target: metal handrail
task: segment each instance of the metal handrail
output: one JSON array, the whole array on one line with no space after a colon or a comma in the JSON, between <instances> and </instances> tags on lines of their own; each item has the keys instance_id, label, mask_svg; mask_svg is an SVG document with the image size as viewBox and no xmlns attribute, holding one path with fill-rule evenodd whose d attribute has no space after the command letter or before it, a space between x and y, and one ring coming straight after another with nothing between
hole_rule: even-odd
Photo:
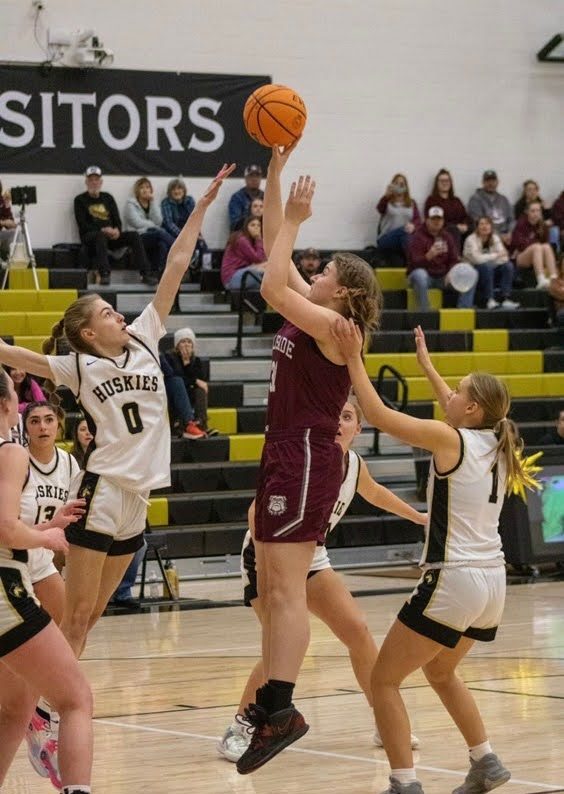
<instances>
[{"instance_id":1,"label":"metal handrail","mask_svg":"<svg viewBox=\"0 0 564 794\"><path fill-rule=\"evenodd\" d=\"M399 412L403 412L407 406L408 402L408 383L399 371L392 366L387 364L381 366L378 373L376 384L376 390L384 404L388 407ZM397 381L401 387L401 396L399 402L392 400L382 393L382 389L386 373L390 373ZM375 427L374 440L374 454L380 454L379 445L380 430Z\"/></svg>"},{"instance_id":2,"label":"metal handrail","mask_svg":"<svg viewBox=\"0 0 564 794\"><path fill-rule=\"evenodd\" d=\"M255 280L260 287L261 279L257 274L251 270L247 270L242 276L241 287L239 297L237 338L236 347L232 352L235 357L242 357L243 325L243 314L245 305L256 315L260 314L260 310L246 298L247 279L251 278Z\"/></svg>"}]
</instances>

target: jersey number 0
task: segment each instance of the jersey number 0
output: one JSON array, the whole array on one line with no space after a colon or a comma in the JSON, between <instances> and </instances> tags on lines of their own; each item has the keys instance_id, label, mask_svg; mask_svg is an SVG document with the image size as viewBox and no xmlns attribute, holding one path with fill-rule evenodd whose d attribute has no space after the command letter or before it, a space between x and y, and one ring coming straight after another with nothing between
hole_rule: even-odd
<instances>
[{"instance_id":1,"label":"jersey number 0","mask_svg":"<svg viewBox=\"0 0 564 794\"><path fill-rule=\"evenodd\" d=\"M128 431L132 434L137 434L142 432L144 428L141 418L138 404L135 402L127 402L122 407L122 411Z\"/></svg>"}]
</instances>

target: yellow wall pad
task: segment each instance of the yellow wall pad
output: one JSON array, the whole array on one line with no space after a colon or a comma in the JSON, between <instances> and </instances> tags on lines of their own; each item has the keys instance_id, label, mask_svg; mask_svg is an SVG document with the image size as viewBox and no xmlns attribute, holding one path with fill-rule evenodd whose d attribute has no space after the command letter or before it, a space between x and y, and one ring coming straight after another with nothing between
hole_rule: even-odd
<instances>
[{"instance_id":1,"label":"yellow wall pad","mask_svg":"<svg viewBox=\"0 0 564 794\"><path fill-rule=\"evenodd\" d=\"M165 526L169 524L168 501L165 497L156 497L150 499L150 504L148 508L147 518L151 526Z\"/></svg>"},{"instance_id":2,"label":"yellow wall pad","mask_svg":"<svg viewBox=\"0 0 564 794\"><path fill-rule=\"evenodd\" d=\"M507 329L475 329L473 332L473 348L474 352L500 352L508 350L509 342L509 333Z\"/></svg>"},{"instance_id":3,"label":"yellow wall pad","mask_svg":"<svg viewBox=\"0 0 564 794\"><path fill-rule=\"evenodd\" d=\"M377 268L374 272L381 289L384 291L389 290L397 290L406 289L407 285L407 279L405 270L398 268Z\"/></svg>"},{"instance_id":4,"label":"yellow wall pad","mask_svg":"<svg viewBox=\"0 0 564 794\"><path fill-rule=\"evenodd\" d=\"M11 289L6 291L0 292L0 311L10 312L19 311L25 312L34 311L61 311L61 317L65 310L77 297L77 290L17 290Z\"/></svg>"},{"instance_id":5,"label":"yellow wall pad","mask_svg":"<svg viewBox=\"0 0 564 794\"><path fill-rule=\"evenodd\" d=\"M449 331L465 331L474 330L475 324L475 309L440 309L440 330Z\"/></svg>"},{"instance_id":6,"label":"yellow wall pad","mask_svg":"<svg viewBox=\"0 0 564 794\"><path fill-rule=\"evenodd\" d=\"M506 374L526 374L539 373L543 372L543 355L541 351L508 351L506 352L450 352L432 353L431 358L433 365L442 376L457 376L461 377L472 371L480 370L499 375ZM418 364L414 353L402 353L400 354L365 354L365 367L370 377L375 378L381 366L385 364L393 365L404 377L420 377L422 372Z\"/></svg>"},{"instance_id":7,"label":"yellow wall pad","mask_svg":"<svg viewBox=\"0 0 564 794\"><path fill-rule=\"evenodd\" d=\"M430 306L431 309L440 310L442 307L443 292L439 289L429 289L428 294ZM418 308L416 304L415 295L414 291L411 289L407 289L407 309L410 311L414 311Z\"/></svg>"},{"instance_id":8,"label":"yellow wall pad","mask_svg":"<svg viewBox=\"0 0 564 794\"><path fill-rule=\"evenodd\" d=\"M229 441L230 441L229 458L230 461L240 461L259 460L261 456L264 443L264 434L239 434L237 435L231 435Z\"/></svg>"},{"instance_id":9,"label":"yellow wall pad","mask_svg":"<svg viewBox=\"0 0 564 794\"><path fill-rule=\"evenodd\" d=\"M208 408L208 427L217 429L220 433L229 434L237 434L237 412L235 408Z\"/></svg>"},{"instance_id":10,"label":"yellow wall pad","mask_svg":"<svg viewBox=\"0 0 564 794\"><path fill-rule=\"evenodd\" d=\"M28 269L16 269L10 270L9 274L8 285L10 289L35 289L35 285L32 271L29 267ZM36 268L40 289L49 289L49 270L45 268Z\"/></svg>"},{"instance_id":11,"label":"yellow wall pad","mask_svg":"<svg viewBox=\"0 0 564 794\"><path fill-rule=\"evenodd\" d=\"M541 397L545 396L560 397L564 392L564 373L546 373L542 374L530 374L524 375L510 374L501 376L501 380L507 384L512 398L523 397ZM410 401L425 401L434 399L434 394L427 378L408 378ZM447 377L444 379L451 388L455 387L461 378Z\"/></svg>"},{"instance_id":12,"label":"yellow wall pad","mask_svg":"<svg viewBox=\"0 0 564 794\"><path fill-rule=\"evenodd\" d=\"M5 335L22 336L36 336L40 335L49 336L53 325L61 320L61 312L0 312L0 334Z\"/></svg>"}]
</instances>

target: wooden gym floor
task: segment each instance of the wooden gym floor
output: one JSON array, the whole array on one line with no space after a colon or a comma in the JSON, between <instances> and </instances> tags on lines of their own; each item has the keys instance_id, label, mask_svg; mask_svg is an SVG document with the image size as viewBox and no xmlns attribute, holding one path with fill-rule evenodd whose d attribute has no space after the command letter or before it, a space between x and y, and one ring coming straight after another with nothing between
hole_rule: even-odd
<instances>
[{"instance_id":1,"label":"wooden gym floor","mask_svg":"<svg viewBox=\"0 0 564 794\"><path fill-rule=\"evenodd\" d=\"M312 640L294 699L312 727L305 737L252 776L240 777L233 765L216 755L215 741L232 719L246 676L259 651L259 634L252 610L230 604L240 596L237 579L183 583L183 595L214 599L220 606L199 610L154 612L103 618L92 634L82 662L95 691L95 752L93 794L123 794L131 792L217 794L319 794L378 794L386 788L388 768L384 753L371 745L373 724L370 712L354 678L344 649L322 624L312 618ZM503 790L513 794L564 792L564 582L538 582L509 587L504 624L494 644L477 644L463 666L463 674L479 702L494 747L514 776ZM463 741L421 674L415 674L404 684L403 695L422 748L415 754L419 777L427 794L444 794L461 784L467 769L467 755ZM405 596L396 593L362 596L360 601L376 639L380 642ZM53 791L48 781L38 778L27 762L24 747L20 750L3 788L4 794L38 794ZM353 592L411 586L409 579L373 577L364 574L344 574Z\"/></svg>"}]
</instances>

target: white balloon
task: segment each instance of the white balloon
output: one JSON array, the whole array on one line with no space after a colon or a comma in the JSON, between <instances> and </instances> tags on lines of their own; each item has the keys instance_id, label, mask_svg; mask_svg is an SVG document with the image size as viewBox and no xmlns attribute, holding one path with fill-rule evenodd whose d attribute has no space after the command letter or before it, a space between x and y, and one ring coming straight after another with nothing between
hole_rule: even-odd
<instances>
[{"instance_id":1,"label":"white balloon","mask_svg":"<svg viewBox=\"0 0 564 794\"><path fill-rule=\"evenodd\" d=\"M478 272L470 263L464 262L460 262L453 266L448 273L448 281L455 290L461 293L465 293L469 291L476 285L478 278Z\"/></svg>"}]
</instances>

